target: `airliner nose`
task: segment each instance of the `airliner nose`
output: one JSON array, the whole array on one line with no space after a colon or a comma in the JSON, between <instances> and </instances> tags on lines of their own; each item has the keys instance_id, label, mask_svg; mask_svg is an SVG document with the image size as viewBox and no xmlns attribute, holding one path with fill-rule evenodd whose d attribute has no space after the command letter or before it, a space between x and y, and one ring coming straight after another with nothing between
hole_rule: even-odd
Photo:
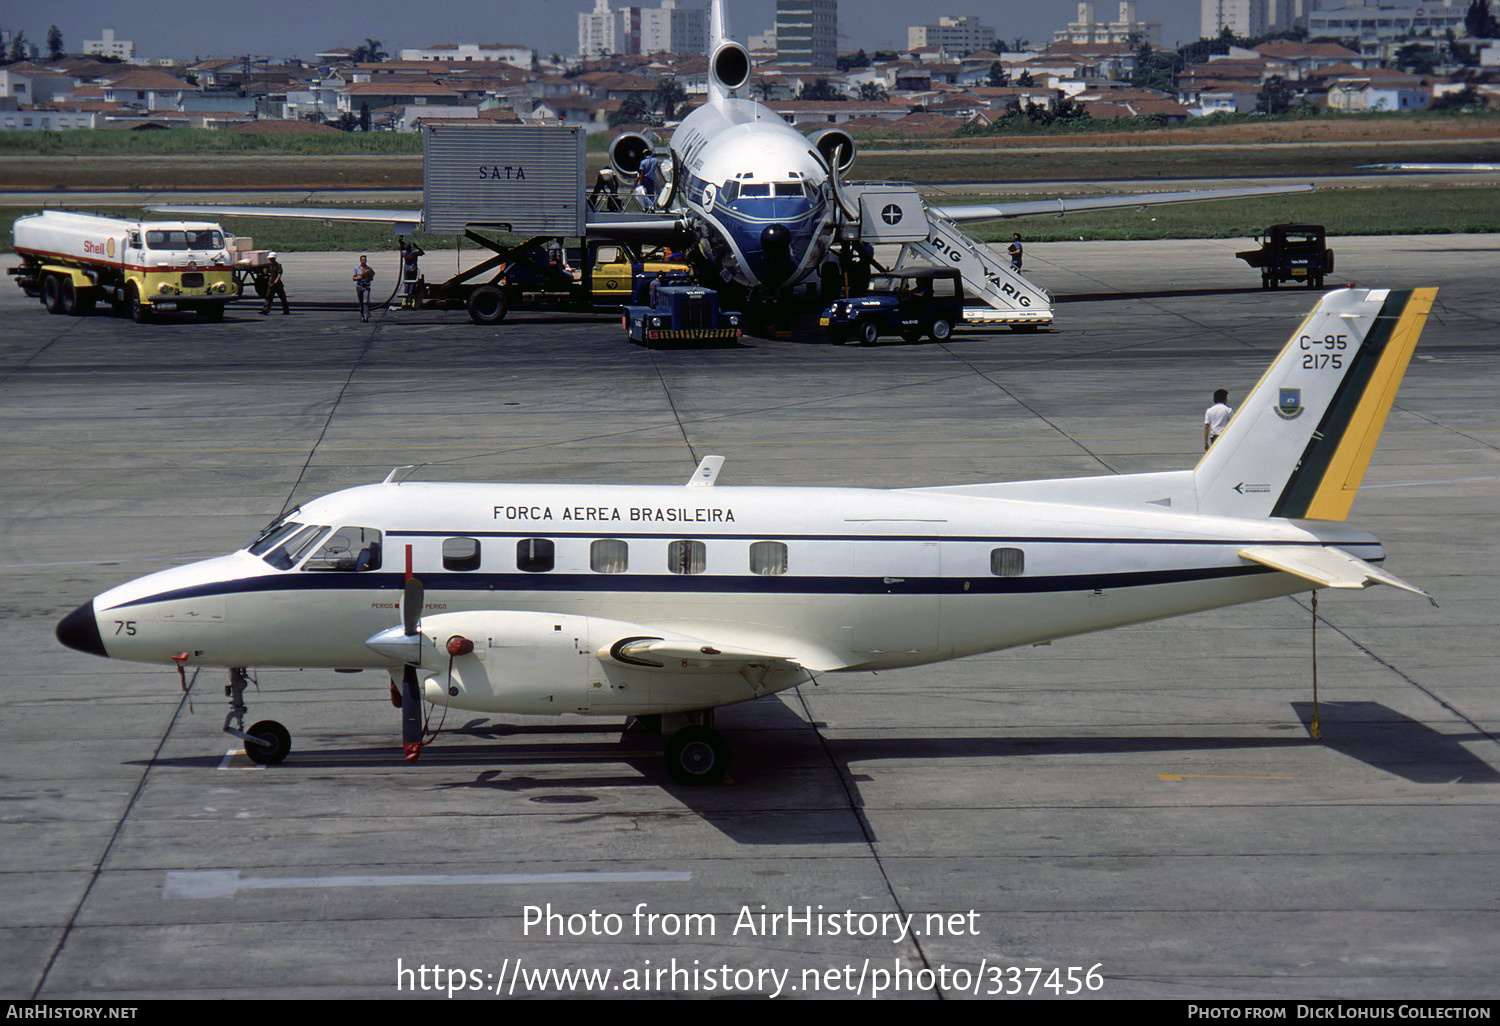
<instances>
[{"instance_id":1,"label":"airliner nose","mask_svg":"<svg viewBox=\"0 0 1500 1026\"><path fill-rule=\"evenodd\" d=\"M98 627L92 599L71 612L59 622L56 628L56 637L61 643L70 648L103 657L107 655Z\"/></svg>"}]
</instances>

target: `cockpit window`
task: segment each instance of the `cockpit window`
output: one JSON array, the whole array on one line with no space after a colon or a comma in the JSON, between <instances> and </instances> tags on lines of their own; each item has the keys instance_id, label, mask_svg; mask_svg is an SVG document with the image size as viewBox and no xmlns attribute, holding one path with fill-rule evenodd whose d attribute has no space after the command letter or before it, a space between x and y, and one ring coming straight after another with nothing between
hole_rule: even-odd
<instances>
[{"instance_id":1,"label":"cockpit window","mask_svg":"<svg viewBox=\"0 0 1500 1026\"><path fill-rule=\"evenodd\" d=\"M732 202L738 198L740 187L740 182L736 180L726 180L723 184L719 192L719 197L722 202Z\"/></svg>"},{"instance_id":2,"label":"cockpit window","mask_svg":"<svg viewBox=\"0 0 1500 1026\"><path fill-rule=\"evenodd\" d=\"M303 571L367 572L380 569L381 564L381 550L382 534L379 530L352 526L339 527L302 566Z\"/></svg>"},{"instance_id":3,"label":"cockpit window","mask_svg":"<svg viewBox=\"0 0 1500 1026\"><path fill-rule=\"evenodd\" d=\"M774 184L774 194L779 197L800 197L804 195L803 187L801 183L797 182L783 182Z\"/></svg>"},{"instance_id":4,"label":"cockpit window","mask_svg":"<svg viewBox=\"0 0 1500 1026\"><path fill-rule=\"evenodd\" d=\"M148 249L183 250L218 250L224 248L224 237L219 231L206 229L199 230L151 230L146 232L146 245Z\"/></svg>"},{"instance_id":5,"label":"cockpit window","mask_svg":"<svg viewBox=\"0 0 1500 1026\"><path fill-rule=\"evenodd\" d=\"M328 533L329 528L316 526L303 527L269 552L263 557L265 562L279 570L287 570L293 566L319 541Z\"/></svg>"},{"instance_id":6,"label":"cockpit window","mask_svg":"<svg viewBox=\"0 0 1500 1026\"><path fill-rule=\"evenodd\" d=\"M747 197L767 197L771 195L771 185L767 183L762 184L746 183L741 186L740 195Z\"/></svg>"},{"instance_id":7,"label":"cockpit window","mask_svg":"<svg viewBox=\"0 0 1500 1026\"><path fill-rule=\"evenodd\" d=\"M283 516L266 528L247 549L251 554L259 556L288 537L304 525L288 521Z\"/></svg>"}]
</instances>

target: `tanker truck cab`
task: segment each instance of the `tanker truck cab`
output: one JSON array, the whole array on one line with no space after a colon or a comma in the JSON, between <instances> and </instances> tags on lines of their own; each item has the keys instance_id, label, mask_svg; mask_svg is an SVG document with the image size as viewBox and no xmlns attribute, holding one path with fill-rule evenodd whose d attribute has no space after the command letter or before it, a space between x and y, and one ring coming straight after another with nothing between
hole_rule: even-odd
<instances>
[{"instance_id":1,"label":"tanker truck cab","mask_svg":"<svg viewBox=\"0 0 1500 1026\"><path fill-rule=\"evenodd\" d=\"M155 312L192 311L209 320L221 320L225 304L238 294L224 230L214 223L175 221L133 221L72 212L46 211L16 219L14 226L15 251L23 262L9 271L28 295L39 297L50 314L87 315L99 301L107 303L118 313L128 312L138 321L148 320Z\"/></svg>"}]
</instances>

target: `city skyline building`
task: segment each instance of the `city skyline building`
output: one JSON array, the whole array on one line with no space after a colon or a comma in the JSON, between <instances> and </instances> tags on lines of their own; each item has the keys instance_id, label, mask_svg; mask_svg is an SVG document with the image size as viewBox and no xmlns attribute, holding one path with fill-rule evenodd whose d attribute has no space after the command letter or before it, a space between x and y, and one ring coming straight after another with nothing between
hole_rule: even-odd
<instances>
[{"instance_id":1,"label":"city skyline building","mask_svg":"<svg viewBox=\"0 0 1500 1026\"><path fill-rule=\"evenodd\" d=\"M777 60L781 63L819 67L832 67L836 65L838 49L838 0L777 0L775 33Z\"/></svg>"},{"instance_id":2,"label":"city skyline building","mask_svg":"<svg viewBox=\"0 0 1500 1026\"><path fill-rule=\"evenodd\" d=\"M914 25L908 27L908 50L932 47L960 56L990 47L996 36L996 30L991 26L982 24L977 16L968 15L964 16L941 16L936 25Z\"/></svg>"}]
</instances>

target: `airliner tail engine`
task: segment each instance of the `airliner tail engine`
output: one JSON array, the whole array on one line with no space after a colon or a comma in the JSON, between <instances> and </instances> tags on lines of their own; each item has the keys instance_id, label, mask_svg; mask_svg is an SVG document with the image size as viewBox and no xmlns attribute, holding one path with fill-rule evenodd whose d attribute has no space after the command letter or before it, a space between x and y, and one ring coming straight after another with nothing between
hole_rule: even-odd
<instances>
[{"instance_id":1,"label":"airliner tail engine","mask_svg":"<svg viewBox=\"0 0 1500 1026\"><path fill-rule=\"evenodd\" d=\"M857 147L853 138L845 132L836 128L822 130L811 136L808 140L834 171L841 175L847 172L854 162ZM838 164L834 166L836 150Z\"/></svg>"}]
</instances>

